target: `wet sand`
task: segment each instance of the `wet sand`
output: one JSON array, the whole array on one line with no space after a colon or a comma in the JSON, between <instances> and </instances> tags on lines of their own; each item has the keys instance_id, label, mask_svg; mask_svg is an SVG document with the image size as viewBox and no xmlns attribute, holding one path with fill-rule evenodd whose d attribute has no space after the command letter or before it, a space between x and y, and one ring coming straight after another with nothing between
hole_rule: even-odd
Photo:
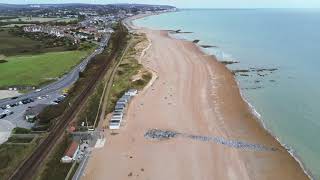
<instances>
[{"instance_id":1,"label":"wet sand","mask_svg":"<svg viewBox=\"0 0 320 180\"><path fill-rule=\"evenodd\" d=\"M122 180L128 179L161 180L229 179L308 179L299 165L279 143L262 128L246 103L242 99L236 81L228 69L214 58L205 54L193 43L170 38L166 31L155 31L141 28L140 32L146 33L152 44L142 59L142 64L156 73L158 77L149 88L141 93L130 103L127 115L122 126L117 135L110 135L110 131L105 131L107 140L105 147L93 151L82 179L103 180L107 179ZM150 129L155 128L173 130L183 133L208 136L217 136L232 140L239 140L271 147L277 148L277 151L255 151L233 148L218 143L197 141L184 138L175 138L159 141L150 141L143 136Z\"/></svg>"}]
</instances>

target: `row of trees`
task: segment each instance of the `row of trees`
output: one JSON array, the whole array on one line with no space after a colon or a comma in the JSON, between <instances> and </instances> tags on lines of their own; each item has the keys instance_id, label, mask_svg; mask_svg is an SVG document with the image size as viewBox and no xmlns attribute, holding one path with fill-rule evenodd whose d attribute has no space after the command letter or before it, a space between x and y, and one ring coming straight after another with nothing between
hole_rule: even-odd
<instances>
[{"instance_id":1,"label":"row of trees","mask_svg":"<svg viewBox=\"0 0 320 180\"><path fill-rule=\"evenodd\" d=\"M11 28L9 31L9 33L13 34L13 35L27 38L38 41L40 41L43 43L43 47L41 48L46 48L63 47L67 49L68 50L74 50L78 49L78 44L75 44L73 39L66 37L59 37L45 33L38 32L36 33L31 33L25 32L21 27L17 27L15 28Z\"/></svg>"}]
</instances>

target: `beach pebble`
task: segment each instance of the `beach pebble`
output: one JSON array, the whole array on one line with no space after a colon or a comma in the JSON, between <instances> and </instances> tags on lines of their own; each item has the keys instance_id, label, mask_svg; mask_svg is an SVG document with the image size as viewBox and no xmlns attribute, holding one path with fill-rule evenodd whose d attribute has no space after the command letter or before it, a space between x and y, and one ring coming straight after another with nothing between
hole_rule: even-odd
<instances>
[{"instance_id":1,"label":"beach pebble","mask_svg":"<svg viewBox=\"0 0 320 180\"><path fill-rule=\"evenodd\" d=\"M144 136L144 137L148 139L161 140L168 139L176 137L179 133L173 131L163 130L153 129L148 131L147 131Z\"/></svg>"}]
</instances>

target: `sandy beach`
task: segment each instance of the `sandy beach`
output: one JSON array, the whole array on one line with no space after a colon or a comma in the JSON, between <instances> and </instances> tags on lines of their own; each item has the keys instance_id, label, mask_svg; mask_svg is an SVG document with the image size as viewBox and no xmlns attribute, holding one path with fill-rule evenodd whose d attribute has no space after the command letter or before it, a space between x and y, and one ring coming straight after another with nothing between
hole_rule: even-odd
<instances>
[{"instance_id":1,"label":"sandy beach","mask_svg":"<svg viewBox=\"0 0 320 180\"><path fill-rule=\"evenodd\" d=\"M244 179L309 179L299 165L275 139L263 129L241 96L235 79L228 69L213 57L205 54L193 43L175 39L169 37L167 31L159 31L142 28L138 30L141 34L145 32L151 43L141 62L144 66L157 74L158 78L144 91L134 98L130 105L123 125L116 135L111 135L109 130L105 131L107 141L103 148L93 150L82 179L95 180L103 180L107 179L118 180L132 179L153 180L167 180ZM180 137L159 141L147 139L143 135L149 130L154 128L175 131L188 134L215 137L220 137L226 140L246 142L276 149L276 151L235 148L222 143L198 141Z\"/></svg>"}]
</instances>

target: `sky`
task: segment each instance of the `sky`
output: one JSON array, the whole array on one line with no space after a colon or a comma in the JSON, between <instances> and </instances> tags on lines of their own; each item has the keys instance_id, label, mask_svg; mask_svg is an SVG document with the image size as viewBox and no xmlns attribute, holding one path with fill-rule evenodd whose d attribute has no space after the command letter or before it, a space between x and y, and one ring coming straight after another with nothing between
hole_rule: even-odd
<instances>
[{"instance_id":1,"label":"sky","mask_svg":"<svg viewBox=\"0 0 320 180\"><path fill-rule=\"evenodd\" d=\"M123 3L133 3L154 4L162 4L171 5L175 6L179 8L320 8L320 0L53 0L55 1L49 0L0 0L0 3L17 4L40 4L46 3L50 4L55 3L87 3L100 4Z\"/></svg>"}]
</instances>

